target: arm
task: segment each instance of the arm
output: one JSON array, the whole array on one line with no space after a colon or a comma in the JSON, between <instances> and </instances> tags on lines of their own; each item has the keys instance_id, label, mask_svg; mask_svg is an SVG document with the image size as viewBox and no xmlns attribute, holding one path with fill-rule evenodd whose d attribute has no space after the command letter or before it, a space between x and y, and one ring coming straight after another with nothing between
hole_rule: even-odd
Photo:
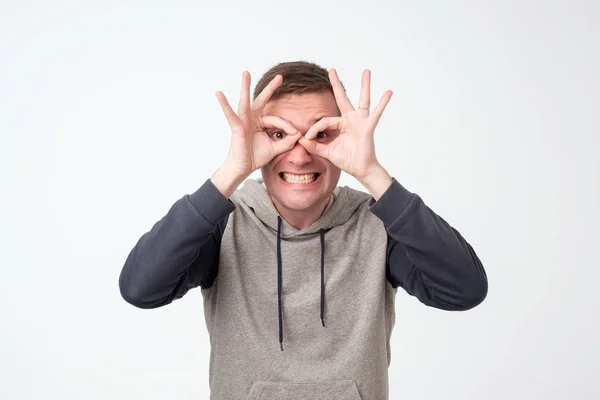
<instances>
[{"instance_id":1,"label":"arm","mask_svg":"<svg viewBox=\"0 0 600 400\"><path fill-rule=\"evenodd\" d=\"M197 191L178 200L161 220L155 223L151 230L143 235L129 254L120 274L119 285L122 297L129 303L140 308L156 308L169 304L174 300L181 298L191 289L198 286L206 289L212 285L217 274L221 238L229 216L235 207L215 186L211 180L207 180Z\"/></svg>"},{"instance_id":2,"label":"arm","mask_svg":"<svg viewBox=\"0 0 600 400\"><path fill-rule=\"evenodd\" d=\"M425 205L422 199L416 194L411 193L394 179L387 189L378 200L373 199L370 204L371 210L383 223L388 233L387 268L387 280L395 287L401 287L426 305L445 310L468 310L480 304L487 296L488 284L484 267L471 246L460 233Z\"/></svg>"},{"instance_id":3,"label":"arm","mask_svg":"<svg viewBox=\"0 0 600 400\"><path fill-rule=\"evenodd\" d=\"M262 111L274 92L282 83L282 75L277 75L250 104L250 75L246 70L243 75L238 113L234 112L224 94L220 91L216 94L232 132L229 153L224 163L206 183L194 193L178 200L164 217L153 226L151 230L141 237L129 255L120 275L119 284L122 297L128 302L140 308L155 308L168 304L184 295L191 289L197 286L204 288L212 286L218 271L221 238L230 213L236 208L228 199L240 183L254 171L265 165L278 155L293 148L300 137L300 132L284 119L273 116L263 116ZM267 133L272 127L284 131L287 135L284 140L273 141Z\"/></svg>"},{"instance_id":4,"label":"arm","mask_svg":"<svg viewBox=\"0 0 600 400\"><path fill-rule=\"evenodd\" d=\"M387 277L394 287L400 286L427 305L448 310L466 310L479 304L487 295L487 278L482 265L471 247L458 232L426 206L418 196L409 192L390 176L379 163L375 154L374 131L392 95L391 91L386 91L377 105L371 111L370 92L371 75L369 69L363 72L361 80L361 90L357 109L351 103L336 72L333 68L328 75L341 116L319 119L298 142L311 153L326 158L336 166L356 178L372 194L371 211L383 222L388 234ZM329 130L335 132L332 140L323 143L317 140L318 133Z\"/></svg>"}]
</instances>

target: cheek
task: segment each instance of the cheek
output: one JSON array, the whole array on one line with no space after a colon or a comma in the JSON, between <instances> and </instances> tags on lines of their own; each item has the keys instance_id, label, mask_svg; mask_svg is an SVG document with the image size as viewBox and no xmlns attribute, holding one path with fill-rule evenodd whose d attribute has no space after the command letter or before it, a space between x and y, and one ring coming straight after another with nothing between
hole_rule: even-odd
<instances>
[{"instance_id":1,"label":"cheek","mask_svg":"<svg viewBox=\"0 0 600 400\"><path fill-rule=\"evenodd\" d=\"M273 168L287 156L285 155L289 152L285 152L283 153L278 155L270 161L267 165L271 167L269 168Z\"/></svg>"},{"instance_id":2,"label":"cheek","mask_svg":"<svg viewBox=\"0 0 600 400\"><path fill-rule=\"evenodd\" d=\"M323 166L324 166L327 171L328 175L335 175L337 170L339 170L338 168L333 165L330 161L325 158L319 156L313 155L313 157L317 162Z\"/></svg>"},{"instance_id":3,"label":"cheek","mask_svg":"<svg viewBox=\"0 0 600 400\"><path fill-rule=\"evenodd\" d=\"M277 156L267 164L261 168L262 175L264 180L267 180L267 177L275 177L276 175L275 171L274 171L278 163L282 161L285 157L285 153Z\"/></svg>"},{"instance_id":4,"label":"cheek","mask_svg":"<svg viewBox=\"0 0 600 400\"><path fill-rule=\"evenodd\" d=\"M269 162L266 166L271 172L272 173L274 173L274 170L277 168L278 164L284 162L287 154L287 152L281 154L277 156Z\"/></svg>"},{"instance_id":5,"label":"cheek","mask_svg":"<svg viewBox=\"0 0 600 400\"><path fill-rule=\"evenodd\" d=\"M341 174L341 169L338 168L329 161L323 158L320 158L320 160L326 168L328 177L331 181L331 185L336 186Z\"/></svg>"}]
</instances>

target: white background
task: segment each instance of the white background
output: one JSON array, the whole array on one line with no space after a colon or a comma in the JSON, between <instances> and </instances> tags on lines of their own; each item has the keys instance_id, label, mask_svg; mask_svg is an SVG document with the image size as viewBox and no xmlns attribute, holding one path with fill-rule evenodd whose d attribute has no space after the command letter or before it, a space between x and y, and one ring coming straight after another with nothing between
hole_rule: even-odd
<instances>
[{"instance_id":1,"label":"white background","mask_svg":"<svg viewBox=\"0 0 600 400\"><path fill-rule=\"evenodd\" d=\"M174 201L199 187L218 167L227 153L229 130L213 93L222 89L236 104L242 70L249 70L255 79L279 61L306 60L337 68L353 99L357 100L361 70L372 69L374 100L389 88L395 93L376 133L378 159L392 174L458 229L474 247L486 267L490 285L488 298L478 308L461 314L429 309L401 291L397 297L397 323L393 334L390 383L391 399L596 399L600 397L599 295L599 137L600 5L593 1L319 1L285 2L249 1L223 2L181 1L2 1L0 8L1 255L0 304L0 399L207 399L209 348L199 289L164 309L138 310L119 298L118 275L127 255L139 237L164 215ZM361 188L354 180L344 175L341 183Z\"/></svg>"}]
</instances>

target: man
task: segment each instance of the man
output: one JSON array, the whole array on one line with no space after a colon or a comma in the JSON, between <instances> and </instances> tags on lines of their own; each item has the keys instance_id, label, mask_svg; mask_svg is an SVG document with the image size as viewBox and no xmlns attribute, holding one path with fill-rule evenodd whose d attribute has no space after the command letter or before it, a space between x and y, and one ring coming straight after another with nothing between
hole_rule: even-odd
<instances>
[{"instance_id":1,"label":"man","mask_svg":"<svg viewBox=\"0 0 600 400\"><path fill-rule=\"evenodd\" d=\"M230 150L223 165L195 192L178 200L161 220L142 236L128 257L119 278L123 299L140 308L156 308L170 303L195 287L201 287L211 347L210 376L211 399L387 399L388 393L389 342L394 322L394 297L399 286L426 305L446 310L467 310L481 303L487 294L487 278L479 258L458 231L427 207L419 196L408 191L382 167L375 156L374 130L393 93L386 91L377 105L371 110L369 70L365 70L357 109L351 104L336 73L308 62L292 62L275 65L259 80L250 103L250 75L244 71L238 112L234 112L222 92L216 94L232 130ZM369 193L337 186L341 170L355 177ZM241 189L237 189L252 172L261 168L262 180L248 179Z\"/></svg>"}]
</instances>

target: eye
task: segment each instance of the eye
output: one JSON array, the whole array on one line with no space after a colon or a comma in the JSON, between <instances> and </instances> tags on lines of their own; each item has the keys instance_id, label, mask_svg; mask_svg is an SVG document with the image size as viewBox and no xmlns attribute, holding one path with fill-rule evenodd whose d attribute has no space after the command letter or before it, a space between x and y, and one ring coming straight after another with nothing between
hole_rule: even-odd
<instances>
[{"instance_id":1,"label":"eye","mask_svg":"<svg viewBox=\"0 0 600 400\"><path fill-rule=\"evenodd\" d=\"M284 132L280 131L276 131L271 133L271 137L274 139L280 140L284 138L285 138L286 134Z\"/></svg>"},{"instance_id":2,"label":"eye","mask_svg":"<svg viewBox=\"0 0 600 400\"><path fill-rule=\"evenodd\" d=\"M317 139L323 139L327 137L328 137L327 133L322 131L320 133L319 131L315 137Z\"/></svg>"}]
</instances>

